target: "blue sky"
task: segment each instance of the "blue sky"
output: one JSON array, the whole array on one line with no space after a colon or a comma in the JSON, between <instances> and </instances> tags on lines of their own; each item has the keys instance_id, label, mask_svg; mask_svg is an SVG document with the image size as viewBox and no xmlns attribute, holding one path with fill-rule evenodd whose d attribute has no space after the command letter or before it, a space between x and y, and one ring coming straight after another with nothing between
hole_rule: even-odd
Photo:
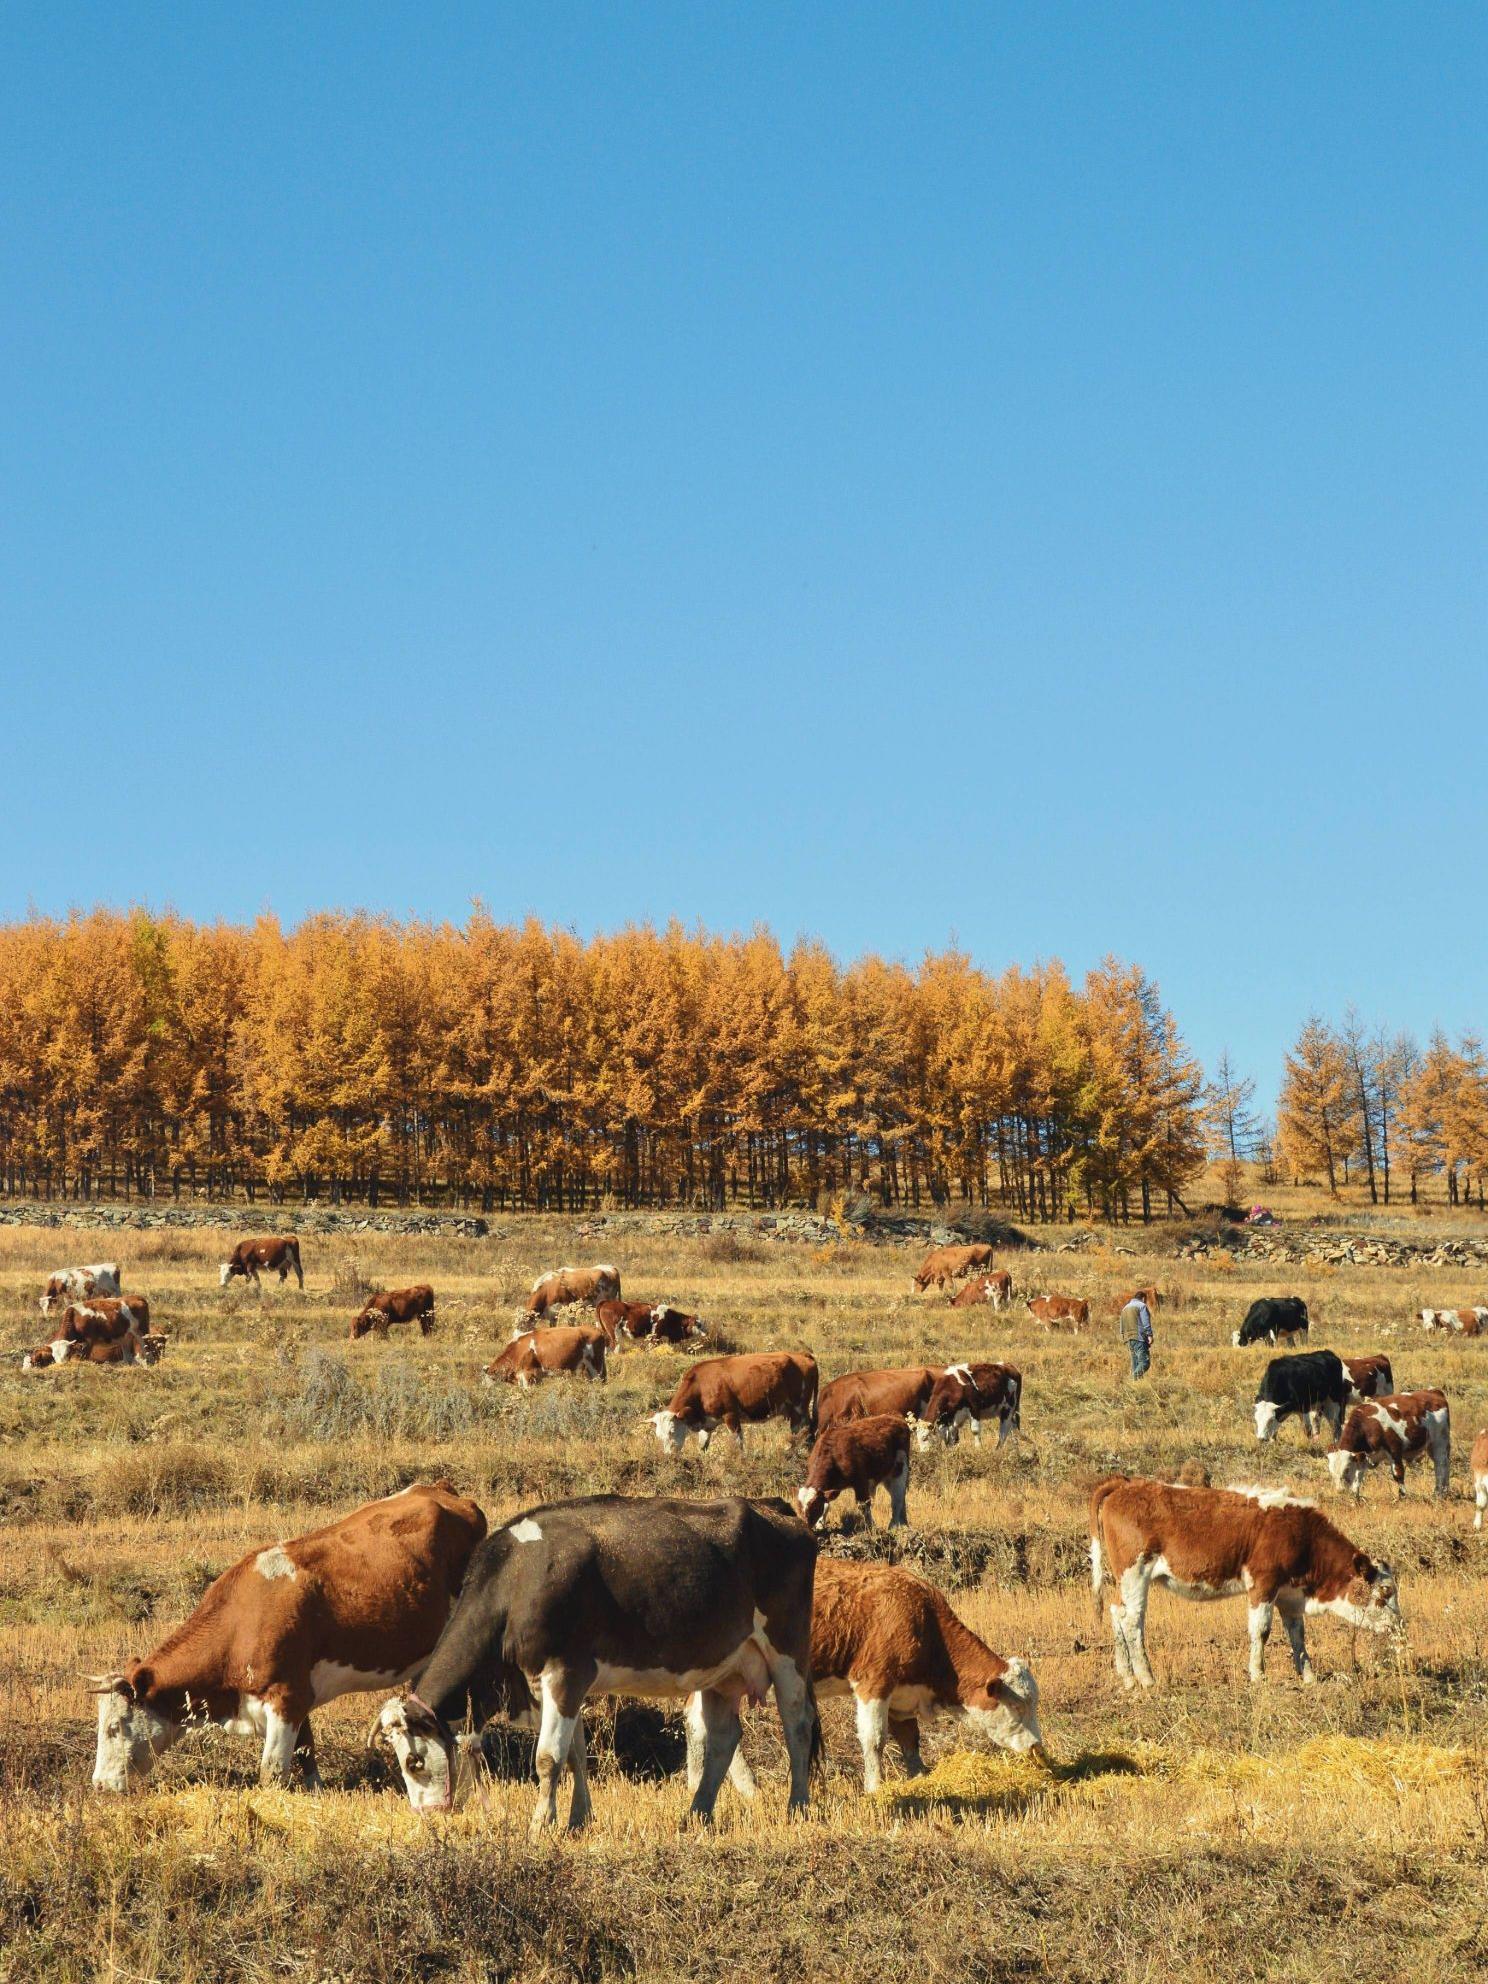
<instances>
[{"instance_id":1,"label":"blue sky","mask_svg":"<svg viewBox=\"0 0 1488 1984\"><path fill-rule=\"evenodd\" d=\"M646 917L819 933L837 950L915 956L954 937L986 966L1059 954L1078 972L1109 950L1144 961L1206 1059L1227 1042L1267 1089L1310 1006L1425 1027L1481 1021L1485 567L1488 19L1478 7L444 6L79 7L12 6L0 26L2 484L0 705L11 744L0 914L142 899L207 918L343 904L458 918L470 900L591 930Z\"/></svg>"}]
</instances>

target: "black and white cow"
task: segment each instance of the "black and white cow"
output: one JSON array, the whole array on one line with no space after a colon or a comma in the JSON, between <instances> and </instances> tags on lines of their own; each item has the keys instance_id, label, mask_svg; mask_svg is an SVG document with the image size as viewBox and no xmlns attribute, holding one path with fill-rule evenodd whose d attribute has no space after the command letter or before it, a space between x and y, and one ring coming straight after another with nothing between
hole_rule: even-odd
<instances>
[{"instance_id":1,"label":"black and white cow","mask_svg":"<svg viewBox=\"0 0 1488 1984\"><path fill-rule=\"evenodd\" d=\"M1341 1428L1351 1389L1349 1376L1337 1354L1328 1350L1276 1357L1268 1363L1256 1396L1254 1408L1256 1436L1260 1441L1274 1438L1283 1420L1294 1415L1301 1416L1307 1437L1311 1440L1321 1419L1329 1425L1336 1439Z\"/></svg>"},{"instance_id":2,"label":"black and white cow","mask_svg":"<svg viewBox=\"0 0 1488 1984\"><path fill-rule=\"evenodd\" d=\"M1289 1296L1277 1298L1261 1298L1253 1302L1240 1328L1232 1334L1232 1343L1239 1348L1262 1340L1274 1344L1281 1335L1290 1338L1308 1333L1309 1317L1306 1302L1301 1298Z\"/></svg>"}]
</instances>

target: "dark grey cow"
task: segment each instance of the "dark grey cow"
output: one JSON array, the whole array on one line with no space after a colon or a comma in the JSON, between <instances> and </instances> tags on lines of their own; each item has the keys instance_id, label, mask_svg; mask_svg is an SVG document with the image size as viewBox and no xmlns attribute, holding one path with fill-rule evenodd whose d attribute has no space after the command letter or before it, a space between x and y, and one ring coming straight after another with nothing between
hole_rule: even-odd
<instances>
[{"instance_id":1,"label":"dark grey cow","mask_svg":"<svg viewBox=\"0 0 1488 1984\"><path fill-rule=\"evenodd\" d=\"M1274 1357L1267 1365L1254 1404L1256 1437L1262 1441L1274 1438L1282 1421L1291 1416L1301 1416L1307 1437L1312 1438L1320 1420L1327 1423L1337 1438L1350 1395L1350 1378L1337 1354L1329 1350Z\"/></svg>"}]
</instances>

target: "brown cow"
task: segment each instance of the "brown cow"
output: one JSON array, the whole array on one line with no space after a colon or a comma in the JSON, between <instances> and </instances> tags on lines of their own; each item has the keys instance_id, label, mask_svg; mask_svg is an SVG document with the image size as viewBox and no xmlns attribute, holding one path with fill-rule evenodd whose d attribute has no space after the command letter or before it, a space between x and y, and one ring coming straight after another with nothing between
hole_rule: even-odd
<instances>
[{"instance_id":1,"label":"brown cow","mask_svg":"<svg viewBox=\"0 0 1488 1984\"><path fill-rule=\"evenodd\" d=\"M1008 1271L1002 1270L991 1273L980 1274L960 1287L949 1299L952 1307L963 1308L988 1304L998 1311L1010 1306L1013 1292L1012 1277Z\"/></svg>"},{"instance_id":2,"label":"brown cow","mask_svg":"<svg viewBox=\"0 0 1488 1984\"><path fill-rule=\"evenodd\" d=\"M1142 1300L1151 1311L1156 1311L1163 1299L1161 1290L1154 1286L1147 1286L1130 1290L1116 1300L1113 1313L1118 1315L1127 1304L1135 1300Z\"/></svg>"},{"instance_id":3,"label":"brown cow","mask_svg":"<svg viewBox=\"0 0 1488 1984\"><path fill-rule=\"evenodd\" d=\"M819 1429L843 1420L882 1414L918 1418L943 1368L919 1366L849 1372L839 1376L822 1388L818 1404L817 1422Z\"/></svg>"},{"instance_id":4,"label":"brown cow","mask_svg":"<svg viewBox=\"0 0 1488 1984\"><path fill-rule=\"evenodd\" d=\"M512 1383L524 1390L542 1381L547 1375L574 1374L607 1381L607 1340L603 1329L577 1326L518 1332L494 1361L485 1368L484 1383Z\"/></svg>"},{"instance_id":5,"label":"brown cow","mask_svg":"<svg viewBox=\"0 0 1488 1984\"><path fill-rule=\"evenodd\" d=\"M137 1362L154 1363L159 1353L146 1354L145 1345L163 1344L164 1339L150 1338L142 1342L126 1331L116 1340L79 1338L75 1339L59 1339L40 1345L26 1354L22 1361L22 1370L41 1370L75 1362L112 1365L131 1365Z\"/></svg>"},{"instance_id":6,"label":"brown cow","mask_svg":"<svg viewBox=\"0 0 1488 1984\"><path fill-rule=\"evenodd\" d=\"M994 1264L994 1249L990 1244L974 1244L945 1246L934 1249L927 1255L913 1279L914 1288L920 1293L932 1285L942 1287L979 1269L991 1269Z\"/></svg>"},{"instance_id":7,"label":"brown cow","mask_svg":"<svg viewBox=\"0 0 1488 1984\"><path fill-rule=\"evenodd\" d=\"M260 1781L286 1785L298 1757L307 1787L319 1788L309 1714L342 1694L391 1685L417 1675L436 1644L487 1522L478 1506L442 1482L412 1486L301 1537L249 1553L210 1586L192 1615L145 1658L94 1684L100 1705L93 1786L123 1793L193 1724L213 1723L262 1742Z\"/></svg>"},{"instance_id":8,"label":"brown cow","mask_svg":"<svg viewBox=\"0 0 1488 1984\"><path fill-rule=\"evenodd\" d=\"M664 1303L647 1304L616 1299L600 1301L595 1308L596 1319L612 1345L622 1337L632 1342L647 1341L653 1344L677 1345L707 1336L707 1329L698 1316L689 1314Z\"/></svg>"},{"instance_id":9,"label":"brown cow","mask_svg":"<svg viewBox=\"0 0 1488 1984\"><path fill-rule=\"evenodd\" d=\"M281 1286L293 1271L300 1289L304 1287L299 1242L295 1235L243 1239L237 1243L228 1258L220 1263L220 1285L224 1287L236 1277L248 1279L262 1292L260 1275L277 1271Z\"/></svg>"},{"instance_id":10,"label":"brown cow","mask_svg":"<svg viewBox=\"0 0 1488 1984\"><path fill-rule=\"evenodd\" d=\"M78 1358L98 1362L133 1362L142 1339L134 1324L140 1310L148 1322L148 1303L136 1296L126 1303L120 1298L99 1298L91 1305L69 1305L64 1314L56 1338L26 1354L21 1369L44 1369ZM123 1345L128 1346L116 1357L88 1358L91 1350Z\"/></svg>"},{"instance_id":11,"label":"brown cow","mask_svg":"<svg viewBox=\"0 0 1488 1984\"><path fill-rule=\"evenodd\" d=\"M1488 1325L1488 1308L1478 1307L1439 1309L1423 1308L1419 1313L1423 1328L1428 1331L1438 1330L1470 1337L1478 1337Z\"/></svg>"},{"instance_id":12,"label":"brown cow","mask_svg":"<svg viewBox=\"0 0 1488 1984\"><path fill-rule=\"evenodd\" d=\"M381 1291L371 1296L350 1326L349 1338L354 1341L373 1331L385 1340L390 1325L418 1322L422 1335L428 1336L435 1325L435 1297L433 1288L427 1284L416 1284L400 1290Z\"/></svg>"},{"instance_id":13,"label":"brown cow","mask_svg":"<svg viewBox=\"0 0 1488 1984\"><path fill-rule=\"evenodd\" d=\"M732 1432L743 1447L743 1424L784 1417L793 1435L816 1433L818 1366L810 1353L776 1352L729 1355L700 1360L684 1374L668 1406L651 1416L658 1443L667 1451L680 1454L690 1433L696 1436L700 1450L707 1447L713 1430L720 1424Z\"/></svg>"},{"instance_id":14,"label":"brown cow","mask_svg":"<svg viewBox=\"0 0 1488 1984\"><path fill-rule=\"evenodd\" d=\"M1434 1468L1436 1497L1441 1498L1449 1493L1450 1453L1450 1412L1446 1397L1440 1390L1426 1390L1408 1394L1393 1394L1365 1400L1353 1409L1338 1441L1327 1456L1329 1472L1336 1487L1360 1497L1365 1474L1370 1467L1388 1463L1400 1495L1404 1496L1404 1464L1430 1454Z\"/></svg>"},{"instance_id":15,"label":"brown cow","mask_svg":"<svg viewBox=\"0 0 1488 1984\"><path fill-rule=\"evenodd\" d=\"M118 1296L122 1286L121 1270L117 1261L59 1270L50 1274L40 1301L41 1312L48 1315L58 1301L70 1303L89 1300L96 1296Z\"/></svg>"},{"instance_id":16,"label":"brown cow","mask_svg":"<svg viewBox=\"0 0 1488 1984\"><path fill-rule=\"evenodd\" d=\"M901 1416L885 1414L839 1421L820 1432L809 1457L806 1482L795 1495L803 1520L813 1529L821 1522L830 1503L848 1488L853 1491L865 1528L873 1528L872 1499L877 1486L886 1486L891 1501L890 1528L907 1525L906 1497L910 1466L909 1426Z\"/></svg>"},{"instance_id":17,"label":"brown cow","mask_svg":"<svg viewBox=\"0 0 1488 1984\"><path fill-rule=\"evenodd\" d=\"M67 1337L79 1335L89 1326L106 1326L111 1340L127 1330L140 1338L148 1332L151 1314L149 1301L145 1296L132 1294L127 1296L97 1297L87 1302L69 1305L64 1314L60 1335Z\"/></svg>"},{"instance_id":18,"label":"brown cow","mask_svg":"<svg viewBox=\"0 0 1488 1984\"><path fill-rule=\"evenodd\" d=\"M1020 1424L1022 1378L1019 1369L1003 1363L953 1364L942 1373L926 1401L915 1430L919 1449L926 1450L933 1435L938 1433L945 1444L956 1444L962 1427L970 1424L975 1442L980 1444L982 1420L991 1419L996 1422L998 1447Z\"/></svg>"},{"instance_id":19,"label":"brown cow","mask_svg":"<svg viewBox=\"0 0 1488 1984\"><path fill-rule=\"evenodd\" d=\"M1035 1319L1052 1328L1057 1324L1067 1324L1076 1330L1089 1324L1089 1300L1052 1294L1027 1299L1026 1306Z\"/></svg>"},{"instance_id":20,"label":"brown cow","mask_svg":"<svg viewBox=\"0 0 1488 1984\"><path fill-rule=\"evenodd\" d=\"M1393 1374L1390 1358L1382 1353L1358 1357L1342 1357L1341 1361L1349 1379L1352 1400L1384 1396L1393 1392Z\"/></svg>"},{"instance_id":21,"label":"brown cow","mask_svg":"<svg viewBox=\"0 0 1488 1984\"><path fill-rule=\"evenodd\" d=\"M573 1303L593 1305L605 1300L618 1299L622 1293L619 1271L609 1264L599 1264L589 1269L562 1268L539 1276L532 1286L526 1305L526 1314L536 1317L544 1316L550 1309Z\"/></svg>"},{"instance_id":22,"label":"brown cow","mask_svg":"<svg viewBox=\"0 0 1488 1984\"><path fill-rule=\"evenodd\" d=\"M1394 1575L1359 1551L1312 1503L1291 1498L1283 1491L1190 1487L1118 1476L1101 1481L1091 1495L1090 1538L1092 1589L1098 1606L1104 1576L1116 1583L1121 1598L1110 1607L1116 1670L1126 1687L1154 1685L1145 1647L1145 1619L1149 1588L1155 1582L1187 1598L1210 1599L1246 1594L1249 1604L1250 1680L1263 1680L1265 1648L1277 1609L1281 1613L1296 1669L1305 1684L1315 1679L1305 1646L1305 1616L1329 1612L1353 1626L1400 1635L1403 1629Z\"/></svg>"},{"instance_id":23,"label":"brown cow","mask_svg":"<svg viewBox=\"0 0 1488 1984\"><path fill-rule=\"evenodd\" d=\"M1476 1510L1473 1528L1480 1530L1483 1526L1483 1515L1488 1506L1488 1428L1477 1432L1470 1453L1470 1475L1473 1487Z\"/></svg>"}]
</instances>

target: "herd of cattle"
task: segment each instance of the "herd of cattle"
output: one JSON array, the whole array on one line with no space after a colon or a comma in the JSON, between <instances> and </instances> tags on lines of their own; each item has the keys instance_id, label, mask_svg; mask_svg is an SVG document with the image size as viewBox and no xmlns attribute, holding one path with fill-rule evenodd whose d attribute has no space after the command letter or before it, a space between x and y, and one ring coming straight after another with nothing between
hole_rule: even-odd
<instances>
[{"instance_id":1,"label":"herd of cattle","mask_svg":"<svg viewBox=\"0 0 1488 1984\"><path fill-rule=\"evenodd\" d=\"M906 1524L911 1453L992 1425L999 1445L1020 1426L1024 1380L1013 1364L978 1362L846 1372L822 1386L815 1357L806 1352L733 1353L693 1361L651 1423L664 1452L776 1419L808 1447L796 1500L596 1496L533 1507L490 1532L484 1512L445 1482L409 1488L306 1535L253 1551L213 1583L192 1615L144 1658L93 1682L99 1700L94 1786L123 1792L194 1723L258 1738L263 1782L318 1784L310 1712L347 1693L390 1689L368 1740L392 1753L416 1810L448 1809L472 1734L497 1713L536 1731L537 1829L556 1820L559 1779L571 1773L570 1826L590 1816L582 1704L592 1694L671 1699L684 1703L691 1810L707 1820L725 1776L747 1797L755 1785L739 1749L741 1704L773 1697L790 1759L790 1808L805 1809L821 1740L816 1699L835 1692L853 1696L866 1790L876 1789L890 1741L912 1775L922 1771L919 1722L942 1714L1015 1751L1042 1746L1036 1682L1026 1663L994 1654L929 1584L899 1568L820 1555L817 1535L830 1504L851 1489L868 1524L875 1490L887 1489L891 1526ZM1263 1679L1266 1642L1279 1611L1299 1676L1311 1682L1304 1620L1325 1613L1396 1639L1404 1632L1394 1572L1357 1548L1316 1505L1280 1490L1182 1485L1115 1475L1098 1483L1090 1499L1090 1579L1097 1604L1108 1581L1115 1668L1124 1685L1152 1686L1144 1619L1153 1583L1187 1598L1247 1597L1252 1681ZM1441 1390L1395 1393L1390 1358L1309 1350L1272 1357L1255 1398L1255 1437L1270 1441L1288 1417L1334 1434L1326 1465L1335 1487L1359 1495L1368 1468L1386 1464L1403 1494L1407 1461L1430 1457L1438 1496L1449 1492L1450 1411ZM708 1334L697 1315L623 1299L616 1268L559 1269L533 1283L522 1326L484 1375L525 1388L559 1373L605 1380L608 1355L622 1344L685 1345ZM64 1304L59 1334L24 1363L154 1361L160 1351L144 1297L124 1294L116 1262L52 1274L40 1302L44 1315ZM1009 1306L1013 1284L984 1248L937 1249L914 1278L917 1290L948 1289L954 1306ZM434 1328L435 1291L425 1284L373 1294L350 1325L352 1339L405 1323ZM304 1277L297 1240L243 1240L221 1267L221 1280ZM1306 1304L1288 1296L1253 1303L1233 1342L1294 1342L1310 1330ZM1085 1327L1090 1304L1072 1297L1037 1296L1026 1307L1045 1327ZM1424 1310L1422 1326L1478 1335L1488 1310ZM1477 1528L1488 1505L1488 1430L1471 1449ZM577 1304L591 1309L592 1324L548 1321Z\"/></svg>"}]
</instances>

